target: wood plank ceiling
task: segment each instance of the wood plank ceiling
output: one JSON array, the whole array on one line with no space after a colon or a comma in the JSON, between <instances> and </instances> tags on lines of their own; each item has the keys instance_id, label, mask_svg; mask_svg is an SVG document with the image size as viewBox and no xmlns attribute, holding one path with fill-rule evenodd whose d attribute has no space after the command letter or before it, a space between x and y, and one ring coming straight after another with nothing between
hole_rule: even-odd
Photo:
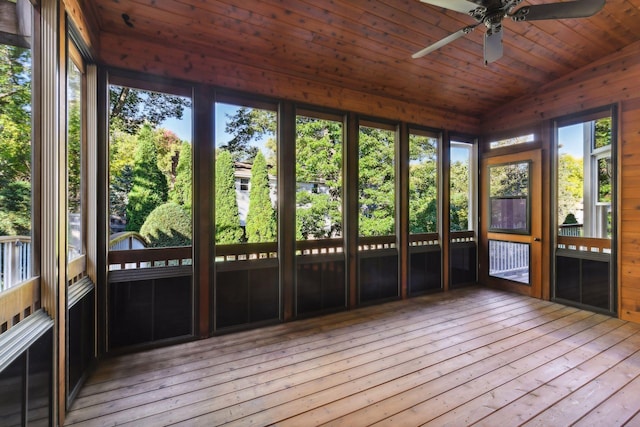
<instances>
[{"instance_id":1,"label":"wood plank ceiling","mask_svg":"<svg viewBox=\"0 0 640 427\"><path fill-rule=\"evenodd\" d=\"M504 19L504 57L488 66L483 65L483 26L447 46L420 59L410 58L414 52L474 22L473 18L413 0L96 0L90 13L97 23L102 39L110 34L158 44L158 48L171 47L193 54L218 58L231 64L248 65L264 70L398 100L480 118L491 114L492 109L533 92L539 87L633 43L640 40L640 0L608 0L603 10L591 18L517 23ZM102 41L98 55L114 47ZM524 4L550 3L542 0L525 0ZM123 14L128 15L130 26L125 23Z\"/></svg>"}]
</instances>

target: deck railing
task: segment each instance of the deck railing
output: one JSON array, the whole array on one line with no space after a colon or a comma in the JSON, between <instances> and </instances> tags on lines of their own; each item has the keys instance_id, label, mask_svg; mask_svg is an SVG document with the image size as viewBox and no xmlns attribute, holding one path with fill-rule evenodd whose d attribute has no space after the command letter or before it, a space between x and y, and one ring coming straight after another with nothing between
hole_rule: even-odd
<instances>
[{"instance_id":1,"label":"deck railing","mask_svg":"<svg viewBox=\"0 0 640 427\"><path fill-rule=\"evenodd\" d=\"M583 235L583 224L559 224L558 236L568 236L579 237Z\"/></svg>"},{"instance_id":2,"label":"deck railing","mask_svg":"<svg viewBox=\"0 0 640 427\"><path fill-rule=\"evenodd\" d=\"M0 236L0 292L10 288L28 279L32 276L31 261L31 238L28 236Z\"/></svg>"},{"instance_id":3,"label":"deck railing","mask_svg":"<svg viewBox=\"0 0 640 427\"><path fill-rule=\"evenodd\" d=\"M523 273L528 271L530 262L529 245L525 244L505 241L491 240L489 246L490 254L489 259L490 263L489 267L490 275L501 277L509 273Z\"/></svg>"}]
</instances>

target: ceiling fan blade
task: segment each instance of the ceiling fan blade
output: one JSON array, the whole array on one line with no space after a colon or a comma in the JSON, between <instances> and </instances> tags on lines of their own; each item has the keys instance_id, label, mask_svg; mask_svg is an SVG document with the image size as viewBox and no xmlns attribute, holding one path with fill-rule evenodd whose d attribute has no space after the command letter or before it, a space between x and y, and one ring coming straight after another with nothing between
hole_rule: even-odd
<instances>
[{"instance_id":1,"label":"ceiling fan blade","mask_svg":"<svg viewBox=\"0 0 640 427\"><path fill-rule=\"evenodd\" d=\"M503 56L503 50L502 35L503 33L501 25L499 27L490 29L485 33L484 44L484 61L486 65L495 61Z\"/></svg>"},{"instance_id":2,"label":"ceiling fan blade","mask_svg":"<svg viewBox=\"0 0 640 427\"><path fill-rule=\"evenodd\" d=\"M525 6L520 8L510 15L514 21L528 21L554 19L575 18L589 17L601 10L605 4L605 0L575 0L561 3L553 3Z\"/></svg>"},{"instance_id":3,"label":"ceiling fan blade","mask_svg":"<svg viewBox=\"0 0 640 427\"><path fill-rule=\"evenodd\" d=\"M474 25L468 26L458 31L423 49L413 54L411 58L416 59L426 55L462 37L472 31L478 24Z\"/></svg>"},{"instance_id":4,"label":"ceiling fan blade","mask_svg":"<svg viewBox=\"0 0 640 427\"><path fill-rule=\"evenodd\" d=\"M479 8L485 9L484 7L471 1L465 0L420 0L421 2L444 8L467 14Z\"/></svg>"}]
</instances>

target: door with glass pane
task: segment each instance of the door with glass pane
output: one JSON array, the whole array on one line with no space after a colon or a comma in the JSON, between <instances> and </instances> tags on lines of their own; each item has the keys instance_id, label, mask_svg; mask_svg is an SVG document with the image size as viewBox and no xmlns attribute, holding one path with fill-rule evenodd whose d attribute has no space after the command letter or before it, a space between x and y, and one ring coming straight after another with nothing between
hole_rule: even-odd
<instances>
[{"instance_id":1,"label":"door with glass pane","mask_svg":"<svg viewBox=\"0 0 640 427\"><path fill-rule=\"evenodd\" d=\"M480 278L490 285L523 293L532 296L541 297L542 206L541 199L541 154L539 150L486 158L482 163L481 195L483 201L480 213L481 221L481 241L483 255L479 264Z\"/></svg>"}]
</instances>

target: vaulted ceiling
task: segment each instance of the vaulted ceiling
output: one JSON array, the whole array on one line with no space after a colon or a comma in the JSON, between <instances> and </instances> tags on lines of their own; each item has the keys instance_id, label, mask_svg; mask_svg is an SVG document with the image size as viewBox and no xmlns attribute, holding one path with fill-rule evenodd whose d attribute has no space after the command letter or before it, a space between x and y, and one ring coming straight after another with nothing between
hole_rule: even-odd
<instances>
[{"instance_id":1,"label":"vaulted ceiling","mask_svg":"<svg viewBox=\"0 0 640 427\"><path fill-rule=\"evenodd\" d=\"M480 117L490 114L492 109L534 91L540 86L571 73L640 39L640 0L607 0L603 9L591 18L527 22L504 21L504 57L486 67L483 62L483 41L485 26L480 26L469 34L422 58L412 60L411 55L426 46L475 22L470 16L411 0L93 0L91 14L103 36L111 34L149 42L195 54L219 58L232 64L248 65L267 71L343 87L362 92ZM99 55L114 48L107 43L100 43ZM541 0L525 0L521 5L549 3Z\"/></svg>"}]
</instances>

